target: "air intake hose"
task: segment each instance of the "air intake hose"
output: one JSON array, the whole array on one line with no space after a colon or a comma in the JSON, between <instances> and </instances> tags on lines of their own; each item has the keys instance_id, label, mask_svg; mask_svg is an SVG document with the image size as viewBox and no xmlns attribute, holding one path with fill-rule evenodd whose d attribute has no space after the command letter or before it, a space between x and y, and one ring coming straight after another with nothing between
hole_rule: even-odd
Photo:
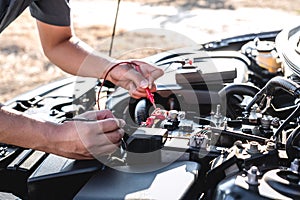
<instances>
[{"instance_id":1,"label":"air intake hose","mask_svg":"<svg viewBox=\"0 0 300 200\"><path fill-rule=\"evenodd\" d=\"M273 95L274 91L279 88L285 90L296 98L299 98L300 96L300 86L296 83L290 80L283 77L278 77L280 76L272 78L270 81L267 82L266 86L261 89L254 97L252 101L250 102L246 108L246 111L250 111L251 107L257 102L261 100L264 95L270 96Z\"/></svg>"}]
</instances>

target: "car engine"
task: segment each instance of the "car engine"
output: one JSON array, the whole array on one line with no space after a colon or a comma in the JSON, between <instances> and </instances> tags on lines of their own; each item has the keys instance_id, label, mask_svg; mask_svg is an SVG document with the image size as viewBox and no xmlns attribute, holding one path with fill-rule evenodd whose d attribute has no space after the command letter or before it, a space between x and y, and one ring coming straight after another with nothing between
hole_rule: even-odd
<instances>
[{"instance_id":1,"label":"car engine","mask_svg":"<svg viewBox=\"0 0 300 200\"><path fill-rule=\"evenodd\" d=\"M300 108L300 55L299 44L300 26L282 30L243 35L210 42L196 46L168 51L144 58L145 61L152 63L164 70L165 75L157 80L157 90L154 94L156 109L148 99L133 99L125 89L116 87L108 81L104 81L100 99L96 97L103 80L78 77L72 77L46 85L17 97L6 103L7 107L44 119L60 123L81 113L95 109L95 105L101 101L107 109L111 110L116 117L126 120L125 133L120 149L112 155L88 161L74 160L31 149L27 149L0 143L0 176L2 181L0 191L13 194L22 199L251 199L300 199L300 128L299 124Z\"/></svg>"}]
</instances>

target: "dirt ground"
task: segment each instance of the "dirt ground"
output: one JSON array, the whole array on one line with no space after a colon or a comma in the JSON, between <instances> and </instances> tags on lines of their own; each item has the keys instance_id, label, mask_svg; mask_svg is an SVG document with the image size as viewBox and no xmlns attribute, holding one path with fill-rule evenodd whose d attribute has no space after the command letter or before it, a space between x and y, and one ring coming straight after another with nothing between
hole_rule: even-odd
<instances>
[{"instance_id":1,"label":"dirt ground","mask_svg":"<svg viewBox=\"0 0 300 200\"><path fill-rule=\"evenodd\" d=\"M276 0L125 0L123 1L140 2L144 4L159 5L168 5L184 7L189 8L198 8L196 7L211 8L213 9L218 8L226 8L235 9L243 7L244 7L267 8L284 10L290 12L300 12L300 2L299 0L295 0L291 1L291 0L286 1Z\"/></svg>"},{"instance_id":2,"label":"dirt ground","mask_svg":"<svg viewBox=\"0 0 300 200\"><path fill-rule=\"evenodd\" d=\"M30 15L27 9L23 14L0 35L0 102L4 102L17 95L35 88L40 85L68 76L57 67L47 60L43 54L40 45L34 19ZM270 9L277 9L282 10L288 13L300 14L300 0L291 1L271 0L179 0L127 0L123 0L154 6L164 5L180 7L188 9L200 8L207 9L235 9L243 7L254 7ZM96 25L81 27L75 25L76 35L99 51L107 54L112 30L112 26ZM181 44L175 43L169 38L163 37L160 35L153 35L150 33L130 33L125 35L114 51L122 51L133 45L138 46L143 46L142 42L158 46L164 43L163 50L181 47ZM122 57L120 53L116 53L113 55L119 55L118 59L136 58L140 58L157 53L161 49L145 49L128 53ZM118 35L121 36L127 30L118 30ZM88 3L94 0L84 0Z\"/></svg>"}]
</instances>

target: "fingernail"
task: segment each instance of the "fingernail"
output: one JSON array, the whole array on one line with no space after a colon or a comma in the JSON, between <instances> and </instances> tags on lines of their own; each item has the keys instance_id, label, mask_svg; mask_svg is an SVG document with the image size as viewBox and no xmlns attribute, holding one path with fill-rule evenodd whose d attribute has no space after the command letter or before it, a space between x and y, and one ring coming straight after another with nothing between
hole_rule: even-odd
<instances>
[{"instance_id":1,"label":"fingernail","mask_svg":"<svg viewBox=\"0 0 300 200\"><path fill-rule=\"evenodd\" d=\"M140 87L145 88L149 87L148 86L148 81L146 80L142 80L140 83Z\"/></svg>"},{"instance_id":2,"label":"fingernail","mask_svg":"<svg viewBox=\"0 0 300 200\"><path fill-rule=\"evenodd\" d=\"M118 120L120 121L120 128L123 128L126 124L126 122L122 119Z\"/></svg>"},{"instance_id":3,"label":"fingernail","mask_svg":"<svg viewBox=\"0 0 300 200\"><path fill-rule=\"evenodd\" d=\"M152 88L152 84L150 82L149 87L150 91Z\"/></svg>"}]
</instances>

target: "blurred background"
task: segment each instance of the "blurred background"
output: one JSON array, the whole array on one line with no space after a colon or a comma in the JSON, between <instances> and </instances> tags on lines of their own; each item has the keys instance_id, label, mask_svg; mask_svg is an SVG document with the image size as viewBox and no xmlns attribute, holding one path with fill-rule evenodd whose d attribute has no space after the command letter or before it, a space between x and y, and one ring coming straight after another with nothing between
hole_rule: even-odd
<instances>
[{"instance_id":1,"label":"blurred background","mask_svg":"<svg viewBox=\"0 0 300 200\"><path fill-rule=\"evenodd\" d=\"M116 35L111 52L112 57L119 59L142 58L163 51L207 42L241 34L279 30L300 20L300 0L289 0L285 1L279 0L121 0L116 27ZM28 8L23 14L6 29L0 36L0 102L4 102L20 94L42 85L65 77L70 76L48 61L42 52L34 18L30 16ZM117 0L71 0L74 28L77 36L97 50L108 55L110 50L111 37L117 8Z\"/></svg>"}]
</instances>

